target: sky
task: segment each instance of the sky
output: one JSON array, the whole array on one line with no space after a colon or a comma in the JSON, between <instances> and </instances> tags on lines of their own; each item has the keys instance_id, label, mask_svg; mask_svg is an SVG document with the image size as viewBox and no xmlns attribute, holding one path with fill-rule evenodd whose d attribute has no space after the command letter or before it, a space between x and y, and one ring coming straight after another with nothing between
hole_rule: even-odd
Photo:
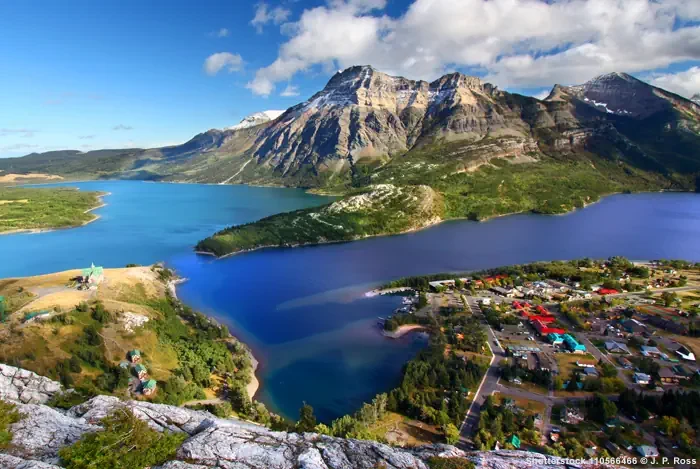
<instances>
[{"instance_id":1,"label":"sky","mask_svg":"<svg viewBox=\"0 0 700 469\"><path fill-rule=\"evenodd\" d=\"M13 157L35 152L63 149L86 151L99 148L154 147L181 143L206 129L229 127L253 112L290 107L318 92L336 71L352 65L371 65L379 70L408 78L432 80L448 72L458 71L480 77L508 91L544 97L554 84L579 84L601 74L620 70L687 97L700 92L700 0L268 0L261 2L234 0L96 2L92 0L0 0L0 157Z\"/></svg>"}]
</instances>

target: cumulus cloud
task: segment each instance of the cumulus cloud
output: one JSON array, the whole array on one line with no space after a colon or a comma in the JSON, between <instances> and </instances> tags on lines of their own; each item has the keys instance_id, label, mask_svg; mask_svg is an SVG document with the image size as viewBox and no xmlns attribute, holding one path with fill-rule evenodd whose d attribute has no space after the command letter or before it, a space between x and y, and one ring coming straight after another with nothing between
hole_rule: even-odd
<instances>
[{"instance_id":1,"label":"cumulus cloud","mask_svg":"<svg viewBox=\"0 0 700 469\"><path fill-rule=\"evenodd\" d=\"M260 3L256 5L256 9L254 17L251 21L250 24L255 27L258 33L262 33L264 25L270 24L279 25L287 21L292 12L284 7L278 6L270 9L266 3Z\"/></svg>"},{"instance_id":2,"label":"cumulus cloud","mask_svg":"<svg viewBox=\"0 0 700 469\"><path fill-rule=\"evenodd\" d=\"M122 124L118 124L112 128L112 130L117 131L126 131L134 129L132 128L134 127Z\"/></svg>"},{"instance_id":3,"label":"cumulus cloud","mask_svg":"<svg viewBox=\"0 0 700 469\"><path fill-rule=\"evenodd\" d=\"M220 52L211 55L204 61L204 69L207 74L212 76L224 69L230 73L241 70L243 63L243 59L239 54L235 54L228 52Z\"/></svg>"},{"instance_id":4,"label":"cumulus cloud","mask_svg":"<svg viewBox=\"0 0 700 469\"><path fill-rule=\"evenodd\" d=\"M280 96L285 97L294 97L299 95L299 92L298 87L290 84L288 84L284 90L280 93Z\"/></svg>"},{"instance_id":5,"label":"cumulus cloud","mask_svg":"<svg viewBox=\"0 0 700 469\"><path fill-rule=\"evenodd\" d=\"M700 93L700 67L696 66L688 69L688 70L675 73L653 74L648 77L649 82L656 86L678 94L687 98L691 98L696 94Z\"/></svg>"},{"instance_id":6,"label":"cumulus cloud","mask_svg":"<svg viewBox=\"0 0 700 469\"><path fill-rule=\"evenodd\" d=\"M277 59L258 71L247 87L257 94L268 95L274 91L275 85L315 66L341 68L358 64L371 64L383 71L412 78L433 79L455 68L469 69L502 87L539 87L583 82L597 75L614 71L636 73L663 67L683 61L700 59L700 1L691 0L414 0L400 18L384 13L385 0L330 0L324 5L305 10L296 22L282 24L283 30L291 37L279 47Z\"/></svg>"}]
</instances>

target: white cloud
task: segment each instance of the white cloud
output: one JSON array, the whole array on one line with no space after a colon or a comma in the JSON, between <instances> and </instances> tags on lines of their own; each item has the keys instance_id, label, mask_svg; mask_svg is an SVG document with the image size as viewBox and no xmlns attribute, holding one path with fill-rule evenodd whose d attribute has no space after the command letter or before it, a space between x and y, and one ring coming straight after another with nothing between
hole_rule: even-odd
<instances>
[{"instance_id":1,"label":"white cloud","mask_svg":"<svg viewBox=\"0 0 700 469\"><path fill-rule=\"evenodd\" d=\"M392 17L381 12L387 3L383 0L329 0L326 5L304 10L297 22L283 24L283 31L291 36L279 49L276 60L258 71L248 86L255 94L271 94L276 83L290 80L296 73L331 63L337 68L360 64L370 64L384 71L412 78L433 79L455 68L479 69L489 80L502 87L538 87L583 82L597 75L614 71L637 73L688 60L700 60L700 2L692 0L415 0L401 17Z\"/></svg>"},{"instance_id":2,"label":"white cloud","mask_svg":"<svg viewBox=\"0 0 700 469\"><path fill-rule=\"evenodd\" d=\"M258 3L256 6L256 11L254 17L251 21L250 24L255 27L258 33L262 33L263 28L266 24L271 23L275 25L279 25L287 21L291 14L290 10L280 6L275 7L271 9L269 7L266 3Z\"/></svg>"},{"instance_id":3,"label":"white cloud","mask_svg":"<svg viewBox=\"0 0 700 469\"><path fill-rule=\"evenodd\" d=\"M7 136L18 135L24 138L32 138L37 131L32 129L24 128L0 128L0 136Z\"/></svg>"},{"instance_id":4,"label":"white cloud","mask_svg":"<svg viewBox=\"0 0 700 469\"><path fill-rule=\"evenodd\" d=\"M204 61L204 69L207 74L212 76L215 75L223 69L226 69L229 73L241 70L243 63L242 57L238 54L234 54L229 52L220 52L211 55Z\"/></svg>"},{"instance_id":5,"label":"white cloud","mask_svg":"<svg viewBox=\"0 0 700 469\"><path fill-rule=\"evenodd\" d=\"M81 140L90 140L95 138L95 135L81 135L77 137L77 138Z\"/></svg>"},{"instance_id":6,"label":"white cloud","mask_svg":"<svg viewBox=\"0 0 700 469\"><path fill-rule=\"evenodd\" d=\"M39 146L34 144L14 144L6 146L0 147L0 152L10 152L21 151L39 148Z\"/></svg>"},{"instance_id":7,"label":"white cloud","mask_svg":"<svg viewBox=\"0 0 700 469\"><path fill-rule=\"evenodd\" d=\"M294 97L299 95L300 94L297 86L292 85L288 84L286 88L280 93L280 96L285 97Z\"/></svg>"},{"instance_id":8,"label":"white cloud","mask_svg":"<svg viewBox=\"0 0 700 469\"><path fill-rule=\"evenodd\" d=\"M112 128L112 130L117 131L126 131L133 130L133 127L131 126L126 125L122 124L118 124Z\"/></svg>"},{"instance_id":9,"label":"white cloud","mask_svg":"<svg viewBox=\"0 0 700 469\"><path fill-rule=\"evenodd\" d=\"M230 31L226 28L221 28L217 31L215 31L210 35L214 37L221 38L227 37L230 35Z\"/></svg>"},{"instance_id":10,"label":"white cloud","mask_svg":"<svg viewBox=\"0 0 700 469\"><path fill-rule=\"evenodd\" d=\"M675 73L657 74L653 74L648 77L649 82L656 86L667 90L690 99L694 95L700 93L700 67L695 66L688 69L688 70Z\"/></svg>"}]
</instances>

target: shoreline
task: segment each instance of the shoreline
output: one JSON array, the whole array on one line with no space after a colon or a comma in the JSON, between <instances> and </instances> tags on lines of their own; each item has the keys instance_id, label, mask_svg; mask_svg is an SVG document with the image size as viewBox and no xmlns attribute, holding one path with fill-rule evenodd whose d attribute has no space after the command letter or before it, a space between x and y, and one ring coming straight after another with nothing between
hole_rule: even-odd
<instances>
[{"instance_id":1,"label":"shoreline","mask_svg":"<svg viewBox=\"0 0 700 469\"><path fill-rule=\"evenodd\" d=\"M400 326L394 331L387 331L382 328L382 333L385 337L393 339L397 339L402 337L412 332L424 331L428 328L425 326L417 324L405 324Z\"/></svg>"},{"instance_id":2,"label":"shoreline","mask_svg":"<svg viewBox=\"0 0 700 469\"><path fill-rule=\"evenodd\" d=\"M283 245L264 245L232 252L220 256L214 253L195 249L195 254L212 256L216 259L224 259L236 255L243 254L265 249L276 248L291 248L320 246L344 243L349 243L379 237L386 237L402 235L420 231L448 222L457 221L471 221L477 223L484 223L496 219L515 215L528 214L542 216L563 216L570 215L576 212L597 204L609 197L619 195L651 194L660 193L683 193L694 194L695 192L687 191L665 190L657 190L659 191L621 192L615 192L602 195L595 201L587 203L582 207L575 207L570 210L560 213L540 213L532 210L499 214L475 220L468 217L440 218L439 220L430 220L423 226L394 233L383 233L359 237L354 239L314 242ZM216 235L216 232L213 235L204 239L208 239Z\"/></svg>"},{"instance_id":3,"label":"shoreline","mask_svg":"<svg viewBox=\"0 0 700 469\"><path fill-rule=\"evenodd\" d=\"M70 226L50 228L34 228L18 229L0 232L0 236L4 235L21 234L38 234L78 228L82 227L99 220L101 216L93 213L93 218L79 224ZM87 209L82 213L86 214L104 207L108 205L102 198L113 194L110 192L101 192L96 196L100 204L94 207Z\"/></svg>"},{"instance_id":4,"label":"shoreline","mask_svg":"<svg viewBox=\"0 0 700 469\"><path fill-rule=\"evenodd\" d=\"M253 401L255 395L258 391L260 387L260 381L256 374L260 362L257 360L249 346L244 342L231 334L231 338L243 344L246 348L251 361L252 369L252 377L250 381L246 386L246 388L249 398ZM166 287L168 291L174 299L183 303L177 296L177 285L187 282L189 279L181 277L178 277L167 282Z\"/></svg>"}]
</instances>

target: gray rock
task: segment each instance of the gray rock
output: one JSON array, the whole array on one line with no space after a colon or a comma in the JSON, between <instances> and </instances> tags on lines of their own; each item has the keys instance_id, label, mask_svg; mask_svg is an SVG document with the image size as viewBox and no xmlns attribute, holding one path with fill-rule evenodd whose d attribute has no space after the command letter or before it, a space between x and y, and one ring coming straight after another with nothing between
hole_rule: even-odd
<instances>
[{"instance_id":1,"label":"gray rock","mask_svg":"<svg viewBox=\"0 0 700 469\"><path fill-rule=\"evenodd\" d=\"M0 399L16 403L33 404L45 404L49 399L62 390L60 383L38 375L30 371L2 364L0 364Z\"/></svg>"},{"instance_id":2,"label":"gray rock","mask_svg":"<svg viewBox=\"0 0 700 469\"><path fill-rule=\"evenodd\" d=\"M0 453L0 468L5 469L61 469L61 467L38 461L27 460L6 454Z\"/></svg>"},{"instance_id":3,"label":"gray rock","mask_svg":"<svg viewBox=\"0 0 700 469\"><path fill-rule=\"evenodd\" d=\"M99 431L100 427L88 424L83 418L75 419L45 405L25 404L18 404L17 408L23 416L22 420L12 425L11 430L13 434L12 445L14 454L25 458L54 463L58 462L58 452L62 447L74 444L85 432Z\"/></svg>"}]
</instances>

